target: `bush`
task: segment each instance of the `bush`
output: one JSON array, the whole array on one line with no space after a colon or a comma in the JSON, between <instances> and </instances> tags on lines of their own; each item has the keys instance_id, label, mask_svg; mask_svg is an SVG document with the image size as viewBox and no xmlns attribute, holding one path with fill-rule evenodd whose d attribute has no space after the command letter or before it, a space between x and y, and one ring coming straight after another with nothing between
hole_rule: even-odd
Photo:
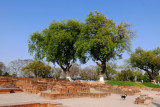
<instances>
[{"instance_id":1,"label":"bush","mask_svg":"<svg viewBox=\"0 0 160 107\"><path fill-rule=\"evenodd\" d=\"M2 75L5 76L10 76L8 72L6 72Z\"/></svg>"},{"instance_id":2,"label":"bush","mask_svg":"<svg viewBox=\"0 0 160 107\"><path fill-rule=\"evenodd\" d=\"M156 76L156 80L155 78L156 82L160 82L160 76L158 76L160 75Z\"/></svg>"},{"instance_id":3,"label":"bush","mask_svg":"<svg viewBox=\"0 0 160 107\"><path fill-rule=\"evenodd\" d=\"M17 73L15 72L13 72L11 76L13 77L17 77Z\"/></svg>"},{"instance_id":4,"label":"bush","mask_svg":"<svg viewBox=\"0 0 160 107\"><path fill-rule=\"evenodd\" d=\"M135 74L136 73L130 70L122 70L122 71L117 73L116 76L116 80L121 81L134 81Z\"/></svg>"},{"instance_id":5,"label":"bush","mask_svg":"<svg viewBox=\"0 0 160 107\"><path fill-rule=\"evenodd\" d=\"M143 81L145 82L149 82L150 80L148 76L146 75L143 76Z\"/></svg>"},{"instance_id":6,"label":"bush","mask_svg":"<svg viewBox=\"0 0 160 107\"><path fill-rule=\"evenodd\" d=\"M141 71L135 71L135 76L137 76L137 80L135 80L140 82L142 79L143 81L143 75Z\"/></svg>"}]
</instances>

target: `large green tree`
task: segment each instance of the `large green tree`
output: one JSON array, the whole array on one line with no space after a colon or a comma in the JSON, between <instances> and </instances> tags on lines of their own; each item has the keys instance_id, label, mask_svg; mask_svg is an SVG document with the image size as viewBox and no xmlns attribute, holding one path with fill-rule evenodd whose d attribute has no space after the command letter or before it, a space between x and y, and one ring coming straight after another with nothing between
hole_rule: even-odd
<instances>
[{"instance_id":1,"label":"large green tree","mask_svg":"<svg viewBox=\"0 0 160 107\"><path fill-rule=\"evenodd\" d=\"M103 75L106 71L106 62L107 62L112 59L121 58L123 52L130 49L131 40L134 36L133 30L132 32L130 29L130 25L125 23L121 23L118 25L111 19L105 18L107 17L100 13L95 11L96 12L90 12L87 17L85 21L84 27L83 27L80 40L76 43L78 55L80 58L84 58L84 61L87 55L101 67L101 72Z\"/></svg>"},{"instance_id":2,"label":"large green tree","mask_svg":"<svg viewBox=\"0 0 160 107\"><path fill-rule=\"evenodd\" d=\"M69 75L69 70L71 67L73 62L75 62L77 58L76 59L77 54L76 50L74 47L75 42L76 42L79 37L81 30L83 24L78 21L72 20L69 20L67 21L58 22L54 21L49 25L49 28L45 29L40 33L36 32L31 35L29 42L29 51L31 54L35 54L35 59L40 60L44 59L45 58L48 62L52 62L53 64L57 63L63 70L66 74L68 77Z\"/></svg>"},{"instance_id":3,"label":"large green tree","mask_svg":"<svg viewBox=\"0 0 160 107\"><path fill-rule=\"evenodd\" d=\"M32 75L33 74L36 78L41 77L45 78L49 77L49 75L51 71L51 67L48 65L46 65L42 62L38 61L34 61L30 63L26 66L24 67L22 67L22 71L26 72L23 74L28 75Z\"/></svg>"},{"instance_id":4,"label":"large green tree","mask_svg":"<svg viewBox=\"0 0 160 107\"><path fill-rule=\"evenodd\" d=\"M142 49L143 48L138 48L130 55L130 59L129 60L131 64L133 67L137 67L147 72L148 75L150 80L154 80L155 79L158 74L159 76L160 64L160 48L159 47L152 50L147 51Z\"/></svg>"}]
</instances>

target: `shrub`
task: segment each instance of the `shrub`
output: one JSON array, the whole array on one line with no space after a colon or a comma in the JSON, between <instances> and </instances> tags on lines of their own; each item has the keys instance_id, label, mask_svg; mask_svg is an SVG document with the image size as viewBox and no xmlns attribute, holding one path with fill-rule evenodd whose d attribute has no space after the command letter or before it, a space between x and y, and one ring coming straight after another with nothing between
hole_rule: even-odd
<instances>
[{"instance_id":1,"label":"shrub","mask_svg":"<svg viewBox=\"0 0 160 107\"><path fill-rule=\"evenodd\" d=\"M156 82L160 82L160 76L158 76L160 75L156 76Z\"/></svg>"},{"instance_id":2,"label":"shrub","mask_svg":"<svg viewBox=\"0 0 160 107\"><path fill-rule=\"evenodd\" d=\"M122 70L122 71L117 73L116 76L116 80L121 81L134 81L135 74L136 73L130 70Z\"/></svg>"},{"instance_id":3,"label":"shrub","mask_svg":"<svg viewBox=\"0 0 160 107\"><path fill-rule=\"evenodd\" d=\"M147 75L143 75L143 81L145 82L149 82L150 80L148 76Z\"/></svg>"}]
</instances>

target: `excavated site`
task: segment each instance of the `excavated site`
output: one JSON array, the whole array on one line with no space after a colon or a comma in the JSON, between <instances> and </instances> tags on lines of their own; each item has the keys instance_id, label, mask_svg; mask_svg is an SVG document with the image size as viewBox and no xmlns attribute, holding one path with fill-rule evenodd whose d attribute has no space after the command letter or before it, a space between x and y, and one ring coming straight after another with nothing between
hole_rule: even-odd
<instances>
[{"instance_id":1,"label":"excavated site","mask_svg":"<svg viewBox=\"0 0 160 107\"><path fill-rule=\"evenodd\" d=\"M114 85L108 85L93 81L91 82L85 81L81 81L57 80L51 79L45 78L47 79L29 78L22 78L4 77L0 77L0 96L3 95L5 101L0 102L0 107L72 107L67 105L65 105L69 103L63 104L63 100L65 103L65 99L69 99L71 102L74 101L74 98L77 99L75 102L79 99L79 100L84 99L91 99L95 100L102 99L103 101L103 98L110 99L111 96L119 96L118 98L120 99L120 96L125 94L126 94L129 99L132 96L134 96L134 102L133 100L134 105L138 105L149 104L153 101L153 98L146 95L142 95L143 93L141 92L142 90L147 91L155 91L159 93L160 89L154 89L143 87L122 86ZM24 97L26 95L29 100L25 101L22 102L23 98L18 97L16 97L20 100L15 102L14 101L9 101L12 97L16 99L15 95L20 95ZM32 97L29 96L32 95L37 97L35 98L41 98L41 100L35 101L30 101ZM5 100L6 96L8 96L8 101ZM155 95L159 97L160 94ZM62 101L62 103L59 102ZM20 93L18 94L15 93ZM79 107L81 106L76 106Z\"/></svg>"}]
</instances>

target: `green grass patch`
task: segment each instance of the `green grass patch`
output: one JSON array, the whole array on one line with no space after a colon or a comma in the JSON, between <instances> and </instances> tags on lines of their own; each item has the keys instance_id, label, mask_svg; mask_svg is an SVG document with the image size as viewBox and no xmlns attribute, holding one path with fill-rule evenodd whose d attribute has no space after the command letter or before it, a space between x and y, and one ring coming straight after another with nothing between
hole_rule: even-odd
<instances>
[{"instance_id":1,"label":"green grass patch","mask_svg":"<svg viewBox=\"0 0 160 107\"><path fill-rule=\"evenodd\" d=\"M122 81L110 80L112 81L107 81L106 84L114 85L125 86L138 86L140 87L145 86L141 83L128 81Z\"/></svg>"},{"instance_id":2,"label":"green grass patch","mask_svg":"<svg viewBox=\"0 0 160 107\"><path fill-rule=\"evenodd\" d=\"M156 88L160 88L160 86L157 85L150 82L146 82L142 84L145 85L147 87Z\"/></svg>"}]
</instances>

